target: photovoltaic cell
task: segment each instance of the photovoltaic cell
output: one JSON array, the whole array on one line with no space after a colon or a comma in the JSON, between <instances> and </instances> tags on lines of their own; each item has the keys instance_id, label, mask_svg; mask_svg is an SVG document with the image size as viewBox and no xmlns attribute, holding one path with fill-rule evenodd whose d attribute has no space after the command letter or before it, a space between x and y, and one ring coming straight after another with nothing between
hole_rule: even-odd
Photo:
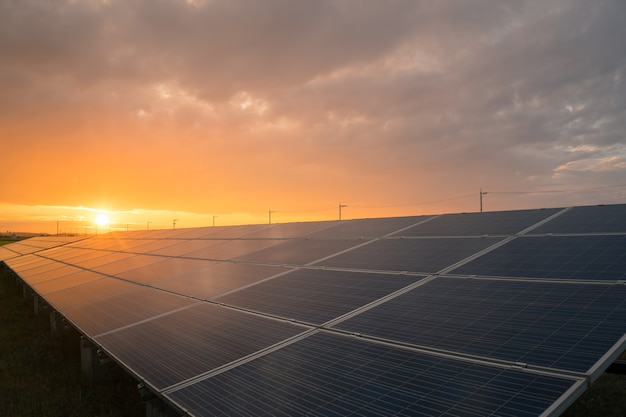
<instances>
[{"instance_id":1,"label":"photovoltaic cell","mask_svg":"<svg viewBox=\"0 0 626 417\"><path fill-rule=\"evenodd\" d=\"M95 281L91 281L84 284L74 286L65 290L49 294L46 298L51 305L59 311L63 312L69 309L76 308L110 296L137 289L136 285L123 281L110 278L104 278Z\"/></svg>"},{"instance_id":2,"label":"photovoltaic cell","mask_svg":"<svg viewBox=\"0 0 626 417\"><path fill-rule=\"evenodd\" d=\"M278 264L301 265L305 265L315 260L317 260L338 252L363 243L363 240L353 239L338 239L334 240L330 239L297 239L286 241L268 248L235 258L243 261Z\"/></svg>"},{"instance_id":3,"label":"photovoltaic cell","mask_svg":"<svg viewBox=\"0 0 626 417\"><path fill-rule=\"evenodd\" d=\"M443 215L399 233L404 236L465 236L496 235L508 235L517 233L545 219L562 209L542 209L540 210L487 212L452 214Z\"/></svg>"},{"instance_id":4,"label":"photovoltaic cell","mask_svg":"<svg viewBox=\"0 0 626 417\"><path fill-rule=\"evenodd\" d=\"M268 314L311 323L320 324L340 316L424 278L419 276L378 274L326 270L301 269L243 289L216 299L220 302L253 310Z\"/></svg>"},{"instance_id":5,"label":"photovoltaic cell","mask_svg":"<svg viewBox=\"0 0 626 417\"><path fill-rule=\"evenodd\" d=\"M316 263L318 265L347 268L431 273L436 272L496 243L502 238L484 237L482 238L443 238L421 239L382 239Z\"/></svg>"},{"instance_id":6,"label":"photovoltaic cell","mask_svg":"<svg viewBox=\"0 0 626 417\"><path fill-rule=\"evenodd\" d=\"M104 278L105 276L94 272L82 270L81 271L70 275L64 275L61 277L53 279L49 279L37 284L34 284L33 287L37 293L43 296L78 285Z\"/></svg>"},{"instance_id":7,"label":"photovoltaic cell","mask_svg":"<svg viewBox=\"0 0 626 417\"><path fill-rule=\"evenodd\" d=\"M119 287L114 280L107 279L106 283L115 286L107 290L113 291L113 295L85 304L80 305L75 308L67 309L62 313L82 331L93 336L129 325L194 304L193 300L145 287L137 287L130 291L114 293ZM101 292L106 291L100 287Z\"/></svg>"},{"instance_id":8,"label":"photovoltaic cell","mask_svg":"<svg viewBox=\"0 0 626 417\"><path fill-rule=\"evenodd\" d=\"M277 224L260 231L243 236L247 239L254 238L270 238L274 239L297 238L306 236L321 229L327 228L336 222L306 222L302 223L293 223Z\"/></svg>"},{"instance_id":9,"label":"photovoltaic cell","mask_svg":"<svg viewBox=\"0 0 626 417\"><path fill-rule=\"evenodd\" d=\"M334 327L353 332L466 354L490 357L513 362L519 362L580 372L587 372L626 332L626 287L622 285L567 284L544 282L468 279L458 279L439 277L398 297L340 323Z\"/></svg>"},{"instance_id":10,"label":"photovoltaic cell","mask_svg":"<svg viewBox=\"0 0 626 417\"><path fill-rule=\"evenodd\" d=\"M166 290L198 298L207 299L266 278L275 275L289 271L285 268L276 266L261 265L227 262L214 263L202 268L170 278L164 279L153 285Z\"/></svg>"},{"instance_id":11,"label":"photovoltaic cell","mask_svg":"<svg viewBox=\"0 0 626 417\"><path fill-rule=\"evenodd\" d=\"M65 265L61 263L45 259L44 258L42 263L37 262L36 265L31 268L23 269L16 269L15 272L18 272L21 278L25 281L30 283L32 277L52 271L59 268L63 268Z\"/></svg>"},{"instance_id":12,"label":"photovoltaic cell","mask_svg":"<svg viewBox=\"0 0 626 417\"><path fill-rule=\"evenodd\" d=\"M626 232L626 205L620 205L594 206L579 207L575 207L548 222L532 231L533 234L548 233L607 233Z\"/></svg>"},{"instance_id":13,"label":"photovoltaic cell","mask_svg":"<svg viewBox=\"0 0 626 417\"><path fill-rule=\"evenodd\" d=\"M0 248L0 261L4 261L13 258L20 256L20 254L7 248L1 247Z\"/></svg>"},{"instance_id":14,"label":"photovoltaic cell","mask_svg":"<svg viewBox=\"0 0 626 417\"><path fill-rule=\"evenodd\" d=\"M508 277L553 278L585 280L626 280L626 235L607 235L605 236L561 236L519 237L496 249L452 271L455 274L479 275Z\"/></svg>"},{"instance_id":15,"label":"photovoltaic cell","mask_svg":"<svg viewBox=\"0 0 626 417\"><path fill-rule=\"evenodd\" d=\"M347 337L321 332L230 370L165 395L174 401L183 405L197 416L284 416L307 415L332 416L360 415L433 416L538 416L578 381L571 379L561 378L437 357Z\"/></svg>"},{"instance_id":16,"label":"photovoltaic cell","mask_svg":"<svg viewBox=\"0 0 626 417\"><path fill-rule=\"evenodd\" d=\"M184 255L185 256L193 258L220 260L226 260L237 257L269 247L273 246L280 242L279 240L255 239L237 239L239 240L221 241L219 245L214 245L191 252Z\"/></svg>"},{"instance_id":17,"label":"photovoltaic cell","mask_svg":"<svg viewBox=\"0 0 626 417\"><path fill-rule=\"evenodd\" d=\"M6 264L16 273L20 274L29 270L35 268L46 265L50 263L50 261L46 259L32 254L22 255L18 258L7 260Z\"/></svg>"},{"instance_id":18,"label":"photovoltaic cell","mask_svg":"<svg viewBox=\"0 0 626 417\"><path fill-rule=\"evenodd\" d=\"M198 305L144 322L135 326L97 337L96 341L109 351L116 352L116 358L142 376L159 390L169 386L244 357L304 331L307 328L284 322L261 317L206 303L199 303Z\"/></svg>"},{"instance_id":19,"label":"photovoltaic cell","mask_svg":"<svg viewBox=\"0 0 626 417\"><path fill-rule=\"evenodd\" d=\"M213 246L227 242L227 240L179 240L170 245L149 252L153 255L176 256L183 256L189 253L203 249L207 249Z\"/></svg>"},{"instance_id":20,"label":"photovoltaic cell","mask_svg":"<svg viewBox=\"0 0 626 417\"><path fill-rule=\"evenodd\" d=\"M124 258L118 261L94 267L91 269L104 274L113 275L143 267L159 262L163 261L163 257L143 255L134 255L127 258Z\"/></svg>"},{"instance_id":21,"label":"photovoltaic cell","mask_svg":"<svg viewBox=\"0 0 626 417\"><path fill-rule=\"evenodd\" d=\"M104 252L102 256L95 257L88 259L84 259L75 260L73 263L80 267L88 269L93 269L100 266L105 265L122 260L131 258L136 255L126 253Z\"/></svg>"},{"instance_id":22,"label":"photovoltaic cell","mask_svg":"<svg viewBox=\"0 0 626 417\"><path fill-rule=\"evenodd\" d=\"M39 283L51 280L67 277L73 274L84 271L82 269L68 265L58 264L62 266L56 269L40 273L36 275L28 276L28 277L20 275L20 276L28 285L32 286Z\"/></svg>"},{"instance_id":23,"label":"photovoltaic cell","mask_svg":"<svg viewBox=\"0 0 626 417\"><path fill-rule=\"evenodd\" d=\"M427 220L429 216L422 216L418 217L408 217L386 218L345 220L340 222L335 222L333 226L312 234L308 237L319 239L319 238L378 238Z\"/></svg>"},{"instance_id":24,"label":"photovoltaic cell","mask_svg":"<svg viewBox=\"0 0 626 417\"><path fill-rule=\"evenodd\" d=\"M86 335L139 378L194 415L378 415L535 416L554 406L561 409L586 387L583 379L556 376L574 372L595 379L623 349L626 323L626 205L610 206L414 217L140 231L108 234L79 240L50 237L27 239L0 247L0 259ZM551 220L474 259L483 250L554 215ZM305 331L311 332L291 345L286 340ZM446 355L419 353L420 348ZM443 276L423 278L435 272ZM480 357L482 365L469 358ZM460 261L468 262L451 270Z\"/></svg>"},{"instance_id":25,"label":"photovoltaic cell","mask_svg":"<svg viewBox=\"0 0 626 417\"><path fill-rule=\"evenodd\" d=\"M145 284L149 284L167 278L172 278L191 271L203 268L211 264L211 261L179 258L165 258L161 261L116 274L116 276L125 279L135 282Z\"/></svg>"}]
</instances>

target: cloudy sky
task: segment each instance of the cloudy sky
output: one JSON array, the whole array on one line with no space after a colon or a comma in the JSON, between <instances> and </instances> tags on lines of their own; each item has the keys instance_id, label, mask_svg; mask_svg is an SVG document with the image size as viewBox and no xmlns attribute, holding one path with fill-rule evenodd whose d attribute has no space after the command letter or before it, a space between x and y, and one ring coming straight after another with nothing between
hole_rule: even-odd
<instances>
[{"instance_id":1,"label":"cloudy sky","mask_svg":"<svg viewBox=\"0 0 626 417\"><path fill-rule=\"evenodd\" d=\"M481 187L485 211L626 202L626 2L622 0L315 0L0 0L0 145L3 169L0 179L0 232L35 226L41 228L88 228L96 211L107 211L113 228L171 227L175 217L179 226L267 222L270 209L276 222L337 218L340 203L345 218L478 211Z\"/></svg>"}]
</instances>

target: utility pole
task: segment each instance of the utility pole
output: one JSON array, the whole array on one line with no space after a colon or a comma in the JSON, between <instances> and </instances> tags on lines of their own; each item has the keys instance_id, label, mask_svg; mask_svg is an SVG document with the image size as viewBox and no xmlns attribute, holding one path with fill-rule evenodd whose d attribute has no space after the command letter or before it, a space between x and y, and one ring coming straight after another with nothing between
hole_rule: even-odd
<instances>
[{"instance_id":1,"label":"utility pole","mask_svg":"<svg viewBox=\"0 0 626 417\"><path fill-rule=\"evenodd\" d=\"M212 225L214 228L215 224L215 220L217 216L218 217L219 216L213 215L213 221Z\"/></svg>"},{"instance_id":2,"label":"utility pole","mask_svg":"<svg viewBox=\"0 0 626 417\"><path fill-rule=\"evenodd\" d=\"M276 211L272 211L271 208L268 212L269 217L269 221L268 224L271 224L271 219L272 213L273 213Z\"/></svg>"},{"instance_id":3,"label":"utility pole","mask_svg":"<svg viewBox=\"0 0 626 417\"><path fill-rule=\"evenodd\" d=\"M484 192L483 193L482 188L480 188L480 211L482 214L483 210L483 195L487 195L488 193L489 192Z\"/></svg>"},{"instance_id":4,"label":"utility pole","mask_svg":"<svg viewBox=\"0 0 626 417\"><path fill-rule=\"evenodd\" d=\"M348 207L346 206L348 205L344 205L340 203L339 206L339 220L343 219L342 218L342 208Z\"/></svg>"},{"instance_id":5,"label":"utility pole","mask_svg":"<svg viewBox=\"0 0 626 417\"><path fill-rule=\"evenodd\" d=\"M179 220L177 219L173 219L173 229L177 228L176 227L176 222Z\"/></svg>"},{"instance_id":6,"label":"utility pole","mask_svg":"<svg viewBox=\"0 0 626 417\"><path fill-rule=\"evenodd\" d=\"M151 222L152 223L151 221L147 221L147 230L149 230L149 226Z\"/></svg>"}]
</instances>

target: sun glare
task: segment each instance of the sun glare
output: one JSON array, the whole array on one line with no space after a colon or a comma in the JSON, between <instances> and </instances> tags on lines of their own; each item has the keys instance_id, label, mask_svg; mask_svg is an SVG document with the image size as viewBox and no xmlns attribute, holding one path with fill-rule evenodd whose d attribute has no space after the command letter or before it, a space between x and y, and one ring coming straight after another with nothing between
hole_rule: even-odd
<instances>
[{"instance_id":1,"label":"sun glare","mask_svg":"<svg viewBox=\"0 0 626 417\"><path fill-rule=\"evenodd\" d=\"M94 220L96 224L100 226L104 226L108 225L109 221L108 215L101 213L97 215Z\"/></svg>"}]
</instances>

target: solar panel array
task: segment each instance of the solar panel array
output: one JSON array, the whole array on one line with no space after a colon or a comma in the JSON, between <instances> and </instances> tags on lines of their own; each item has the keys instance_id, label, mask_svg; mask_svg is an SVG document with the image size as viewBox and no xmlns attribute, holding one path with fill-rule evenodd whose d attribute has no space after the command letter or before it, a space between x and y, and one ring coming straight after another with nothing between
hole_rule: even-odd
<instances>
[{"instance_id":1,"label":"solar panel array","mask_svg":"<svg viewBox=\"0 0 626 417\"><path fill-rule=\"evenodd\" d=\"M0 258L39 295L100 348L169 403L193 416L334 415L388 415L521 416L560 415L626 348L626 205L603 206L300 223L125 232L69 241L58 238L35 238L1 247Z\"/></svg>"}]
</instances>

